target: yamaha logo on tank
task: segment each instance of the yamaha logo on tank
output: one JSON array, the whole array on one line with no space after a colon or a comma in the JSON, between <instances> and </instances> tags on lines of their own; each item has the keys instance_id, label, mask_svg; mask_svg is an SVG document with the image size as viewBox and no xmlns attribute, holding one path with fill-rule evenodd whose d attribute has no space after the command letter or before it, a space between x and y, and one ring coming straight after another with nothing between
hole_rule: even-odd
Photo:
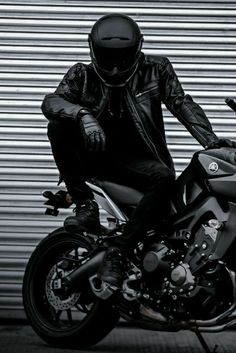
<instances>
[{"instance_id":1,"label":"yamaha logo on tank","mask_svg":"<svg viewBox=\"0 0 236 353\"><path fill-rule=\"evenodd\" d=\"M211 173L216 173L217 172L219 168L217 163L215 162L213 162L209 164L208 169Z\"/></svg>"}]
</instances>

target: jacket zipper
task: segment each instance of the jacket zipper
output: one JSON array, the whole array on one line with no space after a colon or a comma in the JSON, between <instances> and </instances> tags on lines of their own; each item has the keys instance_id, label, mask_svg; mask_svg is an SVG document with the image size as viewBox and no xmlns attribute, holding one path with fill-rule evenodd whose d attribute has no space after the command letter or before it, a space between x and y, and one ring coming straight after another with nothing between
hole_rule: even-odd
<instances>
[{"instance_id":1,"label":"jacket zipper","mask_svg":"<svg viewBox=\"0 0 236 353\"><path fill-rule=\"evenodd\" d=\"M136 117L138 117L138 120L142 128L145 135L146 139L144 139L144 140L150 149L154 154L158 160L162 161L158 153L154 144L149 137L140 118L135 106L132 100L131 94L130 93L128 89L127 92L128 100L133 109L135 113Z\"/></svg>"},{"instance_id":2,"label":"jacket zipper","mask_svg":"<svg viewBox=\"0 0 236 353\"><path fill-rule=\"evenodd\" d=\"M147 93L157 88L156 86L154 87L153 87L149 89L144 91L137 94L136 97L137 98L145 94L146 93Z\"/></svg>"},{"instance_id":3,"label":"jacket zipper","mask_svg":"<svg viewBox=\"0 0 236 353\"><path fill-rule=\"evenodd\" d=\"M108 93L106 96L104 89L102 85L101 84L101 88L103 95L104 93L105 98L104 96L104 101L102 106L96 117L96 118L99 122L100 115L101 116L105 109L108 101Z\"/></svg>"}]
</instances>

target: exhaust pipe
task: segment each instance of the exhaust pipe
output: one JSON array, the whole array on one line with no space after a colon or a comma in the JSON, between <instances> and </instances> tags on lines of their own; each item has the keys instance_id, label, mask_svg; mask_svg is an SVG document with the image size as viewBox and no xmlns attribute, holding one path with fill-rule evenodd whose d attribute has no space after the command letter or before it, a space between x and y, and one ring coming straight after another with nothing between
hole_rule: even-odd
<instances>
[{"instance_id":1,"label":"exhaust pipe","mask_svg":"<svg viewBox=\"0 0 236 353\"><path fill-rule=\"evenodd\" d=\"M234 311L236 307L235 302L230 308L223 313L216 317L209 320L190 320L189 323L191 325L199 327L210 327L221 323L225 321L224 319L230 319L229 317ZM234 318L233 316L232 318Z\"/></svg>"},{"instance_id":2,"label":"exhaust pipe","mask_svg":"<svg viewBox=\"0 0 236 353\"><path fill-rule=\"evenodd\" d=\"M87 280L97 272L99 268L102 263L105 253L105 249L97 254L85 263L65 277L66 290L67 294L68 292L72 292L73 290L77 290L81 288L84 280Z\"/></svg>"},{"instance_id":3,"label":"exhaust pipe","mask_svg":"<svg viewBox=\"0 0 236 353\"><path fill-rule=\"evenodd\" d=\"M227 325L228 322L229 324L229 321L225 322L225 320L230 319L230 315L235 311L236 307L236 277L235 272L228 270L232 282L233 290L233 304L224 312L218 316L209 320L190 320L189 323L190 325L201 328L206 327L213 327L211 326L219 327ZM232 319L234 319L234 316L232 316ZM218 326L214 326L217 325L218 323Z\"/></svg>"},{"instance_id":4,"label":"exhaust pipe","mask_svg":"<svg viewBox=\"0 0 236 353\"><path fill-rule=\"evenodd\" d=\"M236 322L236 318L234 317L232 317L232 321L228 321L227 323L221 325L210 327L203 327L199 326L198 329L199 331L204 332L214 333L215 332L222 332L222 331L227 329L233 326L235 326ZM195 330L191 328L190 328L193 332Z\"/></svg>"}]
</instances>

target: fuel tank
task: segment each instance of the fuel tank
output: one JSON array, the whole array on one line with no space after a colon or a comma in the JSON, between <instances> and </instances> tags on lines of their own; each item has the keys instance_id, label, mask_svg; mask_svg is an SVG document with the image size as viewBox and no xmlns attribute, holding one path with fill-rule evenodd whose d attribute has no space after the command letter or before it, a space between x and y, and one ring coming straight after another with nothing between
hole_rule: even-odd
<instances>
[{"instance_id":1,"label":"fuel tank","mask_svg":"<svg viewBox=\"0 0 236 353\"><path fill-rule=\"evenodd\" d=\"M232 201L236 201L236 148L221 148L219 149L205 150L196 153L193 157L191 164L192 169L198 179L206 180L206 182L210 190L214 193L223 196Z\"/></svg>"},{"instance_id":2,"label":"fuel tank","mask_svg":"<svg viewBox=\"0 0 236 353\"><path fill-rule=\"evenodd\" d=\"M186 210L203 197L204 197L209 193L216 195L224 196L227 200L236 202L236 149L232 148L219 148L221 149L203 150L195 153L189 165L176 180L176 186L172 201L171 213L172 215Z\"/></svg>"}]
</instances>

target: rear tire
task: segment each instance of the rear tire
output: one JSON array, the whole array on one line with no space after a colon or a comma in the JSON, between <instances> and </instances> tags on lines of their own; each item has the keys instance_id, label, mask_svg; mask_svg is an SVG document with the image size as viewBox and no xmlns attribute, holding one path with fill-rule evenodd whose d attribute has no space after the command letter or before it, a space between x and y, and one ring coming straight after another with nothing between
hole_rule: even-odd
<instances>
[{"instance_id":1,"label":"rear tire","mask_svg":"<svg viewBox=\"0 0 236 353\"><path fill-rule=\"evenodd\" d=\"M77 234L71 234L61 229L54 232L41 241L31 256L26 268L23 283L23 301L26 314L29 321L36 333L45 341L54 346L84 348L92 346L104 338L115 326L119 319L119 315L112 306L105 301L101 301L94 296L91 290L88 281L83 287L83 291L72 293L68 298L57 296L52 287L54 283L77 267L76 261L81 260L86 256L93 247L92 242Z\"/></svg>"}]
</instances>

